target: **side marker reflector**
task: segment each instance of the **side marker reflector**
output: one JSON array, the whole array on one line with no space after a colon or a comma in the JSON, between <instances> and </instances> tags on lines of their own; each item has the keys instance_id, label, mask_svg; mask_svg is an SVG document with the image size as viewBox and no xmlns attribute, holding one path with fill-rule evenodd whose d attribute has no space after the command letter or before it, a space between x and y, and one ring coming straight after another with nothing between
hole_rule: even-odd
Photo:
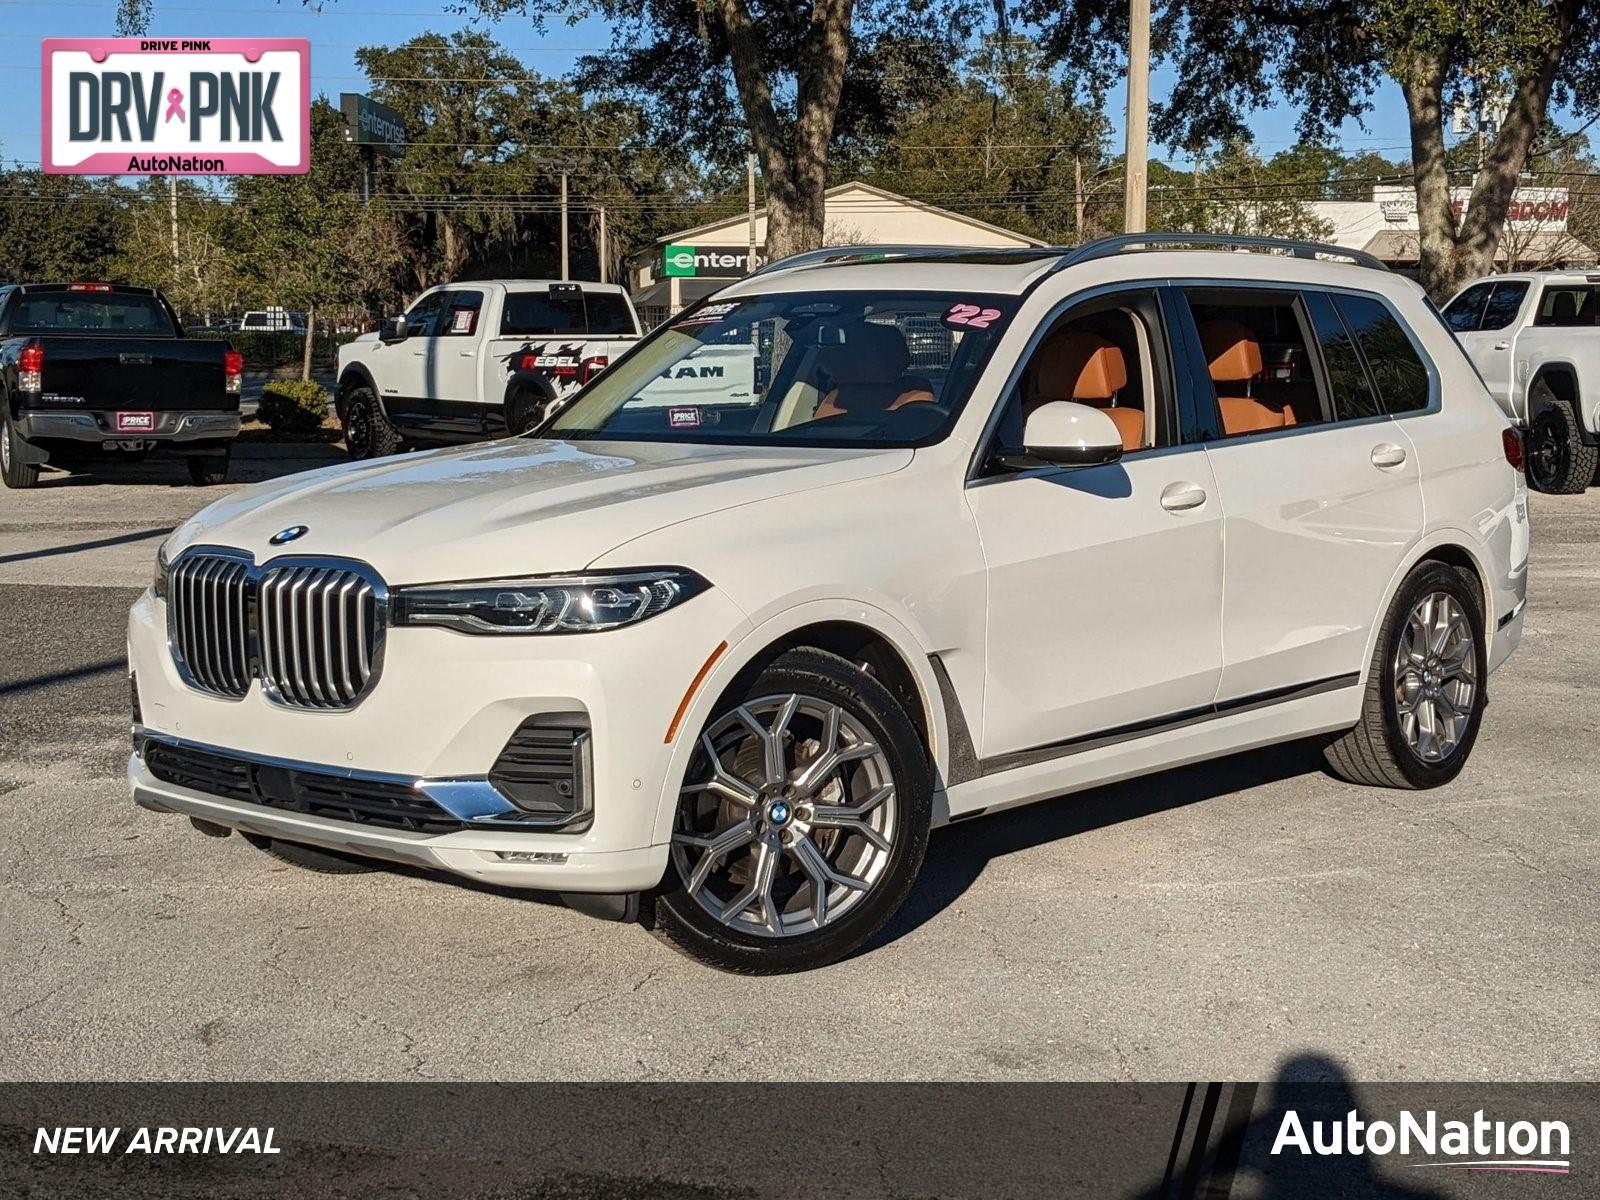
<instances>
[{"instance_id":1,"label":"side marker reflector","mask_svg":"<svg viewBox=\"0 0 1600 1200\"><path fill-rule=\"evenodd\" d=\"M694 696L710 671L728 648L726 641L719 643L702 665L690 683L675 713L664 738L664 744L671 744L675 739L682 721Z\"/></svg>"}]
</instances>

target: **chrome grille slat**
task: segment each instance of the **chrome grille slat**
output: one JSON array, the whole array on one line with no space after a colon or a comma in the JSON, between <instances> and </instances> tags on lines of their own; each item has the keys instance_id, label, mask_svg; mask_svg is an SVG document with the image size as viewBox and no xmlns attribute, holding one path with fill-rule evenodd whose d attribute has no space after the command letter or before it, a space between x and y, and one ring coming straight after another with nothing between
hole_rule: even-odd
<instances>
[{"instance_id":1,"label":"chrome grille slat","mask_svg":"<svg viewBox=\"0 0 1600 1200\"><path fill-rule=\"evenodd\" d=\"M259 568L240 553L202 548L184 553L169 567L169 637L181 676L196 690L233 698L243 698L255 678L261 678L268 699L287 706L320 710L340 710L357 704L370 688L379 667L388 596L380 580L361 564L330 560L282 559Z\"/></svg>"},{"instance_id":2,"label":"chrome grille slat","mask_svg":"<svg viewBox=\"0 0 1600 1200\"><path fill-rule=\"evenodd\" d=\"M249 685L247 628L243 619L233 620L229 614L245 610L249 571L246 561L225 555L204 554L184 557L169 570L169 631L180 672L198 690L235 699L245 694Z\"/></svg>"},{"instance_id":3,"label":"chrome grille slat","mask_svg":"<svg viewBox=\"0 0 1600 1200\"><path fill-rule=\"evenodd\" d=\"M374 673L373 648L380 632L375 584L354 571L334 565L298 565L267 569L262 580L263 611L270 609L272 617L261 622L262 674L269 693L284 703L306 708L337 709L351 706L365 693ZM352 647L359 653L352 663Z\"/></svg>"}]
</instances>

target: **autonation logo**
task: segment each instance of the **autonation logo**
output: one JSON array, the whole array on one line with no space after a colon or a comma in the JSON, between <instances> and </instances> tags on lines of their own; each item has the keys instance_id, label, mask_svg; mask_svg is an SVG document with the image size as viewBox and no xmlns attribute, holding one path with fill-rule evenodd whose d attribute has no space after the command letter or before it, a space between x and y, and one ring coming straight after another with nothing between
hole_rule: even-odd
<instances>
[{"instance_id":1,"label":"autonation logo","mask_svg":"<svg viewBox=\"0 0 1600 1200\"><path fill-rule=\"evenodd\" d=\"M1563 1121L1489 1121L1482 1110L1474 1112L1471 1121L1443 1120L1431 1109L1419 1116L1402 1109L1396 1121L1363 1121L1354 1109L1339 1121L1311 1120L1309 1131L1296 1110L1286 1110L1270 1153L1275 1156L1296 1151L1305 1156L1420 1155L1436 1161L1417 1162L1406 1165L1476 1171L1569 1174L1569 1128Z\"/></svg>"}]
</instances>

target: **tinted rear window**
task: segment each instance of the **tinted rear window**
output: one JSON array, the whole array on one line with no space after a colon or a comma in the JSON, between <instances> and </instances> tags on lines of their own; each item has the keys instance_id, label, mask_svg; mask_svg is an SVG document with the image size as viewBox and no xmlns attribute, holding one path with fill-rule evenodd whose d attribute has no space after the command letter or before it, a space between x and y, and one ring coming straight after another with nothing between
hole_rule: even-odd
<instances>
[{"instance_id":1,"label":"tinted rear window","mask_svg":"<svg viewBox=\"0 0 1600 1200\"><path fill-rule=\"evenodd\" d=\"M587 333L587 324L581 295L576 294L553 297L546 293L526 292L507 295L500 332L510 335L581 335Z\"/></svg>"},{"instance_id":2,"label":"tinted rear window","mask_svg":"<svg viewBox=\"0 0 1600 1200\"><path fill-rule=\"evenodd\" d=\"M624 298L619 293L586 293L585 299L590 333L597 335L629 335L635 332L634 320Z\"/></svg>"},{"instance_id":3,"label":"tinted rear window","mask_svg":"<svg viewBox=\"0 0 1600 1200\"><path fill-rule=\"evenodd\" d=\"M501 334L515 336L566 335L582 336L588 334L602 336L635 333L634 322L623 297L619 293L599 292L591 293L574 291L554 295L544 292L515 293L508 296L502 318Z\"/></svg>"},{"instance_id":4,"label":"tinted rear window","mask_svg":"<svg viewBox=\"0 0 1600 1200\"><path fill-rule=\"evenodd\" d=\"M177 336L166 310L153 296L94 293L41 293L20 296L10 330L19 334L83 334L167 337Z\"/></svg>"},{"instance_id":5,"label":"tinted rear window","mask_svg":"<svg viewBox=\"0 0 1600 1200\"><path fill-rule=\"evenodd\" d=\"M1360 347L1372 378L1376 383L1386 411L1392 414L1426 409L1430 398L1430 376L1410 337L1385 305L1378 300L1352 295L1339 295L1336 299L1337 307Z\"/></svg>"}]
</instances>

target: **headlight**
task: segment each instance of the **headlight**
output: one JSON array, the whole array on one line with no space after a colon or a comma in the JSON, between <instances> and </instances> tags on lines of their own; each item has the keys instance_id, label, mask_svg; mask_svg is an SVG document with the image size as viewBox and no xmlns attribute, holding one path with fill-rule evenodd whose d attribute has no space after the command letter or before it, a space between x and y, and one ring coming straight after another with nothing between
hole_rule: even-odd
<instances>
[{"instance_id":1,"label":"headlight","mask_svg":"<svg viewBox=\"0 0 1600 1200\"><path fill-rule=\"evenodd\" d=\"M167 593L168 569L168 557L164 544L158 551L156 560L152 585L152 591L157 598L165 600Z\"/></svg>"},{"instance_id":2,"label":"headlight","mask_svg":"<svg viewBox=\"0 0 1600 1200\"><path fill-rule=\"evenodd\" d=\"M425 586L397 590L391 597L395 625L438 625L473 634L560 634L602 631L641 622L708 589L709 583L693 572L677 567L614 573L501 580Z\"/></svg>"}]
</instances>

